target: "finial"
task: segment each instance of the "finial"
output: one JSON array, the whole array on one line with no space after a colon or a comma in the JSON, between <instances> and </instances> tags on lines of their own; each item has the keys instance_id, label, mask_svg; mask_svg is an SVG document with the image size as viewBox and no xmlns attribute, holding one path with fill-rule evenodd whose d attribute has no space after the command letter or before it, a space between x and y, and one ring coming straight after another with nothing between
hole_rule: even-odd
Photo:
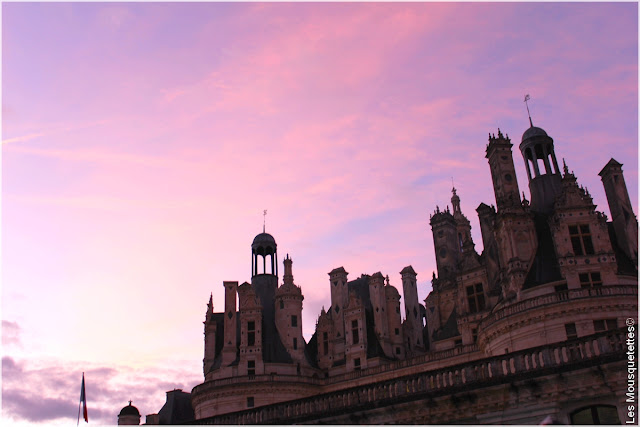
<instances>
[{"instance_id":1,"label":"finial","mask_svg":"<svg viewBox=\"0 0 640 427\"><path fill-rule=\"evenodd\" d=\"M387 273L386 278L386 285L388 286L390 285L389 276Z\"/></svg>"},{"instance_id":2,"label":"finial","mask_svg":"<svg viewBox=\"0 0 640 427\"><path fill-rule=\"evenodd\" d=\"M266 217L267 211L266 208L263 212L263 233L267 232L265 231L266 227Z\"/></svg>"},{"instance_id":3,"label":"finial","mask_svg":"<svg viewBox=\"0 0 640 427\"><path fill-rule=\"evenodd\" d=\"M432 271L432 280L436 280L436 276L435 271Z\"/></svg>"},{"instance_id":4,"label":"finial","mask_svg":"<svg viewBox=\"0 0 640 427\"><path fill-rule=\"evenodd\" d=\"M129 406L133 405L132 404L132 400L129 400Z\"/></svg>"},{"instance_id":5,"label":"finial","mask_svg":"<svg viewBox=\"0 0 640 427\"><path fill-rule=\"evenodd\" d=\"M530 126L533 127L533 126L530 113L528 106L528 102L527 101L531 99L530 95L528 94L526 94L524 100L524 101L526 105L527 110L530 123Z\"/></svg>"}]
</instances>

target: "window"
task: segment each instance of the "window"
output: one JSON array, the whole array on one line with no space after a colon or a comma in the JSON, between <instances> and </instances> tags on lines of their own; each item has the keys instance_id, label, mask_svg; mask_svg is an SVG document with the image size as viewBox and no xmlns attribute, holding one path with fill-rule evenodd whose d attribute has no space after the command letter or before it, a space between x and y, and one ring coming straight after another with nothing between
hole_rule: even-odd
<instances>
[{"instance_id":1,"label":"window","mask_svg":"<svg viewBox=\"0 0 640 427\"><path fill-rule=\"evenodd\" d=\"M249 376L255 376L255 361L251 360L247 362L247 366L248 372L247 372Z\"/></svg>"},{"instance_id":2,"label":"window","mask_svg":"<svg viewBox=\"0 0 640 427\"><path fill-rule=\"evenodd\" d=\"M599 272L591 272L587 273L583 273L579 274L579 278L582 289L587 288L602 286L601 276Z\"/></svg>"},{"instance_id":3,"label":"window","mask_svg":"<svg viewBox=\"0 0 640 427\"><path fill-rule=\"evenodd\" d=\"M485 306L485 302L484 297L482 283L478 283L471 286L467 286L466 288L469 307L469 312L473 313L478 312L484 310Z\"/></svg>"},{"instance_id":4,"label":"window","mask_svg":"<svg viewBox=\"0 0 640 427\"><path fill-rule=\"evenodd\" d=\"M595 253L594 248L592 242L590 231L588 225L575 225L573 226L569 226L569 232L572 245L575 255L591 255Z\"/></svg>"},{"instance_id":5,"label":"window","mask_svg":"<svg viewBox=\"0 0 640 427\"><path fill-rule=\"evenodd\" d=\"M360 358L355 358L354 361L354 366L356 370L362 369L361 368L361 362Z\"/></svg>"},{"instance_id":6,"label":"window","mask_svg":"<svg viewBox=\"0 0 640 427\"><path fill-rule=\"evenodd\" d=\"M395 328L395 335L399 335L399 328Z\"/></svg>"},{"instance_id":7,"label":"window","mask_svg":"<svg viewBox=\"0 0 640 427\"><path fill-rule=\"evenodd\" d=\"M455 347L462 346L462 340L460 339L458 339L454 341L454 345L457 346Z\"/></svg>"},{"instance_id":8,"label":"window","mask_svg":"<svg viewBox=\"0 0 640 427\"><path fill-rule=\"evenodd\" d=\"M477 330L478 329L474 328L470 331L472 332L472 337L473 343L476 343L477 341Z\"/></svg>"},{"instance_id":9,"label":"window","mask_svg":"<svg viewBox=\"0 0 640 427\"><path fill-rule=\"evenodd\" d=\"M595 332L599 332L616 329L617 327L617 321L614 317L614 319L607 319L595 320L593 321L594 327Z\"/></svg>"},{"instance_id":10,"label":"window","mask_svg":"<svg viewBox=\"0 0 640 427\"><path fill-rule=\"evenodd\" d=\"M617 425L621 424L618 415L616 407L611 405L595 405L589 407L583 408L573 412L570 417L571 419L571 424L578 425L584 424L593 425L598 425L602 424L609 425Z\"/></svg>"},{"instance_id":11,"label":"window","mask_svg":"<svg viewBox=\"0 0 640 427\"><path fill-rule=\"evenodd\" d=\"M296 315L292 315L291 318L291 326L293 327L297 327L298 325L298 320Z\"/></svg>"},{"instance_id":12,"label":"window","mask_svg":"<svg viewBox=\"0 0 640 427\"><path fill-rule=\"evenodd\" d=\"M401 354L401 351L399 347L396 347L395 350L396 354L399 355Z\"/></svg>"},{"instance_id":13,"label":"window","mask_svg":"<svg viewBox=\"0 0 640 427\"><path fill-rule=\"evenodd\" d=\"M254 406L254 397L247 397L247 407L249 408L253 408Z\"/></svg>"},{"instance_id":14,"label":"window","mask_svg":"<svg viewBox=\"0 0 640 427\"><path fill-rule=\"evenodd\" d=\"M577 338L577 332L576 328L575 323L567 323L569 324L565 324L565 330L567 338L568 339Z\"/></svg>"},{"instance_id":15,"label":"window","mask_svg":"<svg viewBox=\"0 0 640 427\"><path fill-rule=\"evenodd\" d=\"M249 321L247 325L248 336L248 340L247 345L250 346L254 346L255 344L255 321Z\"/></svg>"},{"instance_id":16,"label":"window","mask_svg":"<svg viewBox=\"0 0 640 427\"><path fill-rule=\"evenodd\" d=\"M328 334L327 332L323 332L323 354L326 356L328 353Z\"/></svg>"},{"instance_id":17,"label":"window","mask_svg":"<svg viewBox=\"0 0 640 427\"><path fill-rule=\"evenodd\" d=\"M297 350L297 338L293 338L293 349L296 350Z\"/></svg>"},{"instance_id":18,"label":"window","mask_svg":"<svg viewBox=\"0 0 640 427\"><path fill-rule=\"evenodd\" d=\"M280 309L284 309L284 301L282 300L281 299L279 305Z\"/></svg>"},{"instance_id":19,"label":"window","mask_svg":"<svg viewBox=\"0 0 640 427\"><path fill-rule=\"evenodd\" d=\"M353 344L358 344L359 342L358 320L353 320L351 325L352 327L352 336Z\"/></svg>"}]
</instances>

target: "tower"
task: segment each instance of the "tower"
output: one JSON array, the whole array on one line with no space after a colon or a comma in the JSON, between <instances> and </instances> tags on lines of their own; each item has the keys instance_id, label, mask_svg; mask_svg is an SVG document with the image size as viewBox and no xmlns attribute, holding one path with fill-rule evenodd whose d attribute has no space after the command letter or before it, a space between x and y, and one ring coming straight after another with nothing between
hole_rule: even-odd
<instances>
[{"instance_id":1,"label":"tower","mask_svg":"<svg viewBox=\"0 0 640 427\"><path fill-rule=\"evenodd\" d=\"M611 158L605 167L599 173L604 187L612 219L613 226L618 245L631 260L638 266L638 223L633 211L622 170L622 164Z\"/></svg>"},{"instance_id":2,"label":"tower","mask_svg":"<svg viewBox=\"0 0 640 427\"><path fill-rule=\"evenodd\" d=\"M447 210L441 212L438 207L430 219L430 224L432 229L438 276L441 279L454 279L460 254L460 245L458 241L456 221L447 208ZM405 292L405 304L407 296Z\"/></svg>"},{"instance_id":3,"label":"tower","mask_svg":"<svg viewBox=\"0 0 640 427\"><path fill-rule=\"evenodd\" d=\"M561 173L558 166L554 150L553 140L543 129L532 126L525 131L522 137L522 141L519 147L525 162L525 166L528 176L531 201L530 207L532 211L548 214L552 211L555 198L561 191L562 187L561 178Z\"/></svg>"},{"instance_id":4,"label":"tower","mask_svg":"<svg viewBox=\"0 0 640 427\"><path fill-rule=\"evenodd\" d=\"M509 210L513 208L519 208L521 204L519 191L511 149L512 145L508 135L504 136L498 128L498 138L493 135L489 135L489 143L486 148L486 154L490 167L498 212L502 210Z\"/></svg>"},{"instance_id":5,"label":"tower","mask_svg":"<svg viewBox=\"0 0 640 427\"><path fill-rule=\"evenodd\" d=\"M405 300L405 310L406 314L405 325L405 335L404 337L407 351L412 355L424 350L422 314L422 306L418 303L417 288L417 282L416 280L417 274L411 266L406 266L400 273L402 277L403 289L403 293Z\"/></svg>"},{"instance_id":6,"label":"tower","mask_svg":"<svg viewBox=\"0 0 640 427\"><path fill-rule=\"evenodd\" d=\"M332 337L329 338L334 342L332 346L334 353L334 361L344 358L345 340L344 308L348 300L348 290L347 279L348 273L343 267L339 267L328 273L330 277L331 297L331 303L330 314L333 325Z\"/></svg>"},{"instance_id":7,"label":"tower","mask_svg":"<svg viewBox=\"0 0 640 427\"><path fill-rule=\"evenodd\" d=\"M537 248L536 232L532 214L526 210L520 197L511 149L512 145L508 135L503 135L498 128L498 136L490 135L486 151L486 157L490 166L497 208L494 233L496 242L498 246L499 265L504 273L502 286L504 296L509 297L518 295ZM535 136L535 132L527 133L522 138L535 146L537 139L529 139ZM490 213L483 209L487 219L494 216Z\"/></svg>"}]
</instances>

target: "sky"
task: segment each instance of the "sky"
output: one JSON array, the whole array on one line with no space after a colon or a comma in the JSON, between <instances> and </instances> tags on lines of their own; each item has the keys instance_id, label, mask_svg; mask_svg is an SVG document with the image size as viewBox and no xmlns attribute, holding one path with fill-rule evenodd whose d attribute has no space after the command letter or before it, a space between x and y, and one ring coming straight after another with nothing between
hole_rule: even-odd
<instances>
[{"instance_id":1,"label":"sky","mask_svg":"<svg viewBox=\"0 0 640 427\"><path fill-rule=\"evenodd\" d=\"M452 184L457 189L463 213L470 219L476 251L483 251L476 210L480 203L496 204L485 152L489 133L504 132L511 138L519 188L530 199L526 174L518 146L529 121L523 95L528 94L532 121L554 138L555 152L592 194L598 210L610 214L598 173L611 157L622 163L633 207L638 208L638 7L636 3L232 3L2 3L2 275L2 418L18 425L67 425L77 418L81 378L85 374L90 424L116 424L119 411L131 400L143 416L160 411L167 391L178 388L188 391L202 381L203 321L210 294L216 311L224 310L224 280L250 281L251 241L264 227L277 241L280 263L287 253L293 260L294 280L303 290L303 334L309 340L321 308L330 306L329 271L343 265L351 279L381 271L401 293L400 270L411 264L418 274L418 294L421 301L429 294L435 262L429 216L450 204Z\"/></svg>"}]
</instances>

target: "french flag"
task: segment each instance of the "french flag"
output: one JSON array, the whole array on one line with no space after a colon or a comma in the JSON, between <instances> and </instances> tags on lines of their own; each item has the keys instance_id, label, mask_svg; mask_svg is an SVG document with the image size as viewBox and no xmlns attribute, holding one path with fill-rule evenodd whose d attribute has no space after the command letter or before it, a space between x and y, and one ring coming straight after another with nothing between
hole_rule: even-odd
<instances>
[{"instance_id":1,"label":"french flag","mask_svg":"<svg viewBox=\"0 0 640 427\"><path fill-rule=\"evenodd\" d=\"M83 415L84 419L88 424L88 416L86 400L85 384L84 377L84 373L83 371L81 390L80 401L80 405L82 405ZM79 421L79 415L78 417L78 423Z\"/></svg>"}]
</instances>

